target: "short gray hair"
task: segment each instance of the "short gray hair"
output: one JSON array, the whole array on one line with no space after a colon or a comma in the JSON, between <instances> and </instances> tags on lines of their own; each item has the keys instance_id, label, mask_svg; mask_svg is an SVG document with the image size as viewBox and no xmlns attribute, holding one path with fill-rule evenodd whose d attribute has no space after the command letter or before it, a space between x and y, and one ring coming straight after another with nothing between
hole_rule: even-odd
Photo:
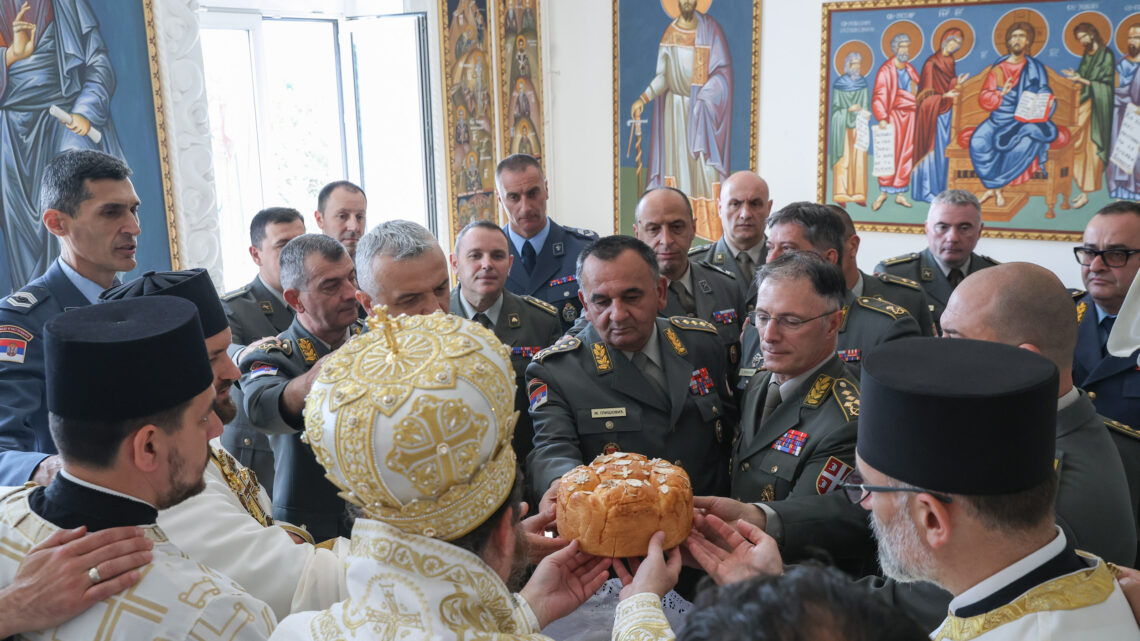
<instances>
[{"instance_id":1,"label":"short gray hair","mask_svg":"<svg viewBox=\"0 0 1140 641\"><path fill-rule=\"evenodd\" d=\"M323 234L307 233L294 238L287 243L281 252L279 260L281 285L283 289L305 290L309 275L306 271L305 266L308 256L314 253L319 253L325 259L332 262L336 262L348 255L346 249L339 241Z\"/></svg>"},{"instance_id":2,"label":"short gray hair","mask_svg":"<svg viewBox=\"0 0 1140 641\"><path fill-rule=\"evenodd\" d=\"M910 40L909 36L905 33L901 33L894 36L890 41L890 45L892 52L897 52L900 44L904 42L909 44Z\"/></svg>"},{"instance_id":3,"label":"short gray hair","mask_svg":"<svg viewBox=\"0 0 1140 641\"><path fill-rule=\"evenodd\" d=\"M940 193L933 198L931 202L931 208L938 204L965 205L971 206L980 213L981 209L980 203L975 195L969 191L960 189L948 189Z\"/></svg>"},{"instance_id":4,"label":"short gray hair","mask_svg":"<svg viewBox=\"0 0 1140 641\"><path fill-rule=\"evenodd\" d=\"M372 264L377 256L388 256L395 261L399 261L420 256L434 247L438 247L438 242L428 229L417 223L405 220L393 220L382 223L364 235L359 241L355 255L358 285L359 289L373 297L378 296L379 286L374 277Z\"/></svg>"}]
</instances>

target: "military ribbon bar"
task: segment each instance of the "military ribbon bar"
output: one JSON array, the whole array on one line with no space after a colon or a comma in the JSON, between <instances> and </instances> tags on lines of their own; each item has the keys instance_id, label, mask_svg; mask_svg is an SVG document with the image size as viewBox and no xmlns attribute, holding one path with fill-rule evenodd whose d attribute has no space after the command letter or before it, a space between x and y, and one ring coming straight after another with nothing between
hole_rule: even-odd
<instances>
[{"instance_id":1,"label":"military ribbon bar","mask_svg":"<svg viewBox=\"0 0 1140 641\"><path fill-rule=\"evenodd\" d=\"M713 318L715 322L723 324L730 324L735 322L738 317L736 310L732 308L713 312Z\"/></svg>"},{"instance_id":2,"label":"military ribbon bar","mask_svg":"<svg viewBox=\"0 0 1140 641\"><path fill-rule=\"evenodd\" d=\"M772 449L791 454L794 456L799 456L808 436L806 433L792 429L787 432L782 436L773 444Z\"/></svg>"},{"instance_id":3,"label":"military ribbon bar","mask_svg":"<svg viewBox=\"0 0 1140 641\"><path fill-rule=\"evenodd\" d=\"M706 368L701 368L692 372L690 383L690 390L692 394L704 396L710 393L714 389L715 384Z\"/></svg>"},{"instance_id":4,"label":"military ribbon bar","mask_svg":"<svg viewBox=\"0 0 1140 641\"><path fill-rule=\"evenodd\" d=\"M861 355L860 349L854 349L838 350L837 354L840 359L846 362L856 362L860 361Z\"/></svg>"},{"instance_id":5,"label":"military ribbon bar","mask_svg":"<svg viewBox=\"0 0 1140 641\"><path fill-rule=\"evenodd\" d=\"M543 348L536 346L518 346L512 348L512 355L519 355L530 358L539 352Z\"/></svg>"},{"instance_id":6,"label":"military ribbon bar","mask_svg":"<svg viewBox=\"0 0 1140 641\"><path fill-rule=\"evenodd\" d=\"M575 276L571 274L560 278L555 279L550 281L548 286L553 287L565 284L576 280Z\"/></svg>"}]
</instances>

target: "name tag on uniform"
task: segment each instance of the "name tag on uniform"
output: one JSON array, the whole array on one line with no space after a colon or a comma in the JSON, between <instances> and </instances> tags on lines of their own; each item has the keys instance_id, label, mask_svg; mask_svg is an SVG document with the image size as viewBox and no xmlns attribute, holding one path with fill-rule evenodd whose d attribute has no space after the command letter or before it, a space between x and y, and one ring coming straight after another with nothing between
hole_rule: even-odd
<instances>
[{"instance_id":1,"label":"name tag on uniform","mask_svg":"<svg viewBox=\"0 0 1140 641\"><path fill-rule=\"evenodd\" d=\"M616 408L596 408L591 410L591 418L604 418L623 417L627 416L626 408L622 407Z\"/></svg>"},{"instance_id":2,"label":"name tag on uniform","mask_svg":"<svg viewBox=\"0 0 1140 641\"><path fill-rule=\"evenodd\" d=\"M741 368L738 373L740 377L750 377L756 374L758 368Z\"/></svg>"}]
</instances>

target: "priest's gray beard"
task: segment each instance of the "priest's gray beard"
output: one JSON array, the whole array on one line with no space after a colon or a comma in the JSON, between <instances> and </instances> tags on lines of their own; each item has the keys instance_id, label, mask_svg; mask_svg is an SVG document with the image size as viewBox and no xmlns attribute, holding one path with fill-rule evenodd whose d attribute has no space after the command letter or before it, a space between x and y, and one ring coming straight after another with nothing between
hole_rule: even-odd
<instances>
[{"instance_id":1,"label":"priest's gray beard","mask_svg":"<svg viewBox=\"0 0 1140 641\"><path fill-rule=\"evenodd\" d=\"M903 583L929 581L933 580L933 563L919 535L917 527L914 522L908 515L906 508L909 497L904 494L898 494L894 499L894 513L885 524L880 522L873 511L869 516L872 528L877 542L879 562L883 573L890 578Z\"/></svg>"}]
</instances>

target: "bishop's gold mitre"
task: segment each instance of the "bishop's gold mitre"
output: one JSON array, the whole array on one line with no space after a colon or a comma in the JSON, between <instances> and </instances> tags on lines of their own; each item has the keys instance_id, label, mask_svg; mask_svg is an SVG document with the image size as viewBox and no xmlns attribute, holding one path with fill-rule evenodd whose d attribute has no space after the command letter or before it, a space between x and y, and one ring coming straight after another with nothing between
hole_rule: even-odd
<instances>
[{"instance_id":1,"label":"bishop's gold mitre","mask_svg":"<svg viewBox=\"0 0 1140 641\"><path fill-rule=\"evenodd\" d=\"M515 479L516 460L511 441L518 413L514 410L515 380L509 349L480 324L440 312L425 316L388 318L385 308L378 306L367 322L370 330L350 340L326 359L305 401L305 439L346 501L362 507L367 516L411 533L450 541L467 534L490 517L509 495Z\"/></svg>"}]
</instances>

